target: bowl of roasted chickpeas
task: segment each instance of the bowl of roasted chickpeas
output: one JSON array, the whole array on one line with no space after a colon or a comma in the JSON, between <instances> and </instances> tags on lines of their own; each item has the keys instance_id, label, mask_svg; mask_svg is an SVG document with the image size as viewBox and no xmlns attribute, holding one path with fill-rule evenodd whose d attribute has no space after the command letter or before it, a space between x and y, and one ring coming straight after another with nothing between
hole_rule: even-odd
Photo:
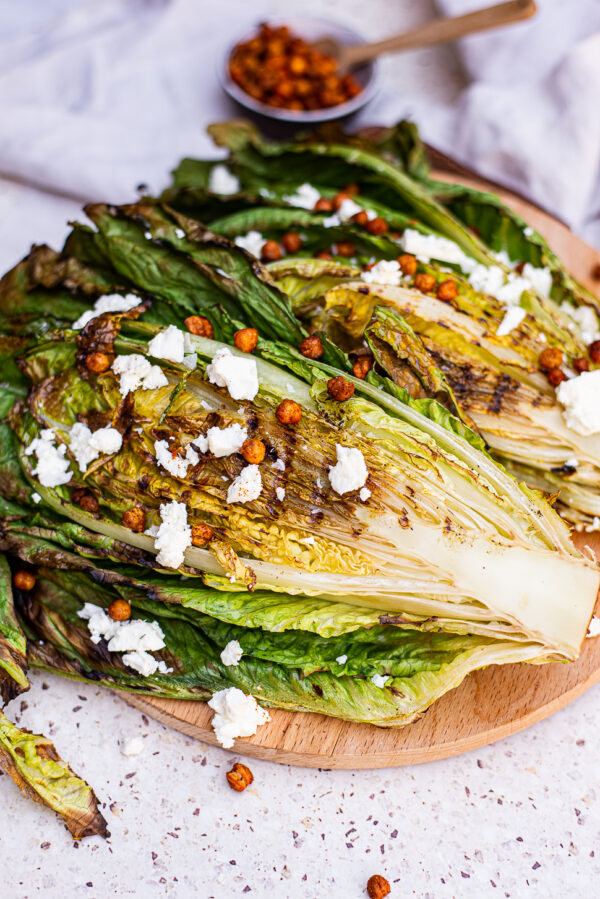
<instances>
[{"instance_id":1,"label":"bowl of roasted chickpeas","mask_svg":"<svg viewBox=\"0 0 600 899\"><path fill-rule=\"evenodd\" d=\"M219 70L221 84L232 99L251 112L279 121L300 124L312 124L350 116L364 106L372 97L376 89L377 66L375 62L364 64L349 72L339 72L336 59L320 51L312 45L323 38L331 37L343 44L355 45L366 41L351 29L333 22L316 18L288 17L285 22L271 21L255 26L228 48Z\"/></svg>"}]
</instances>

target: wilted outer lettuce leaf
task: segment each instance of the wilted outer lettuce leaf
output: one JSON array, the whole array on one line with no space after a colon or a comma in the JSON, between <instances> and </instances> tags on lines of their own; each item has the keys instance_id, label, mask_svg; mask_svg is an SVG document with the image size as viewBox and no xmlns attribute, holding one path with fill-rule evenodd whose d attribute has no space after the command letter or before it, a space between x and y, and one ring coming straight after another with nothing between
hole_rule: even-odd
<instances>
[{"instance_id":1,"label":"wilted outer lettuce leaf","mask_svg":"<svg viewBox=\"0 0 600 899\"><path fill-rule=\"evenodd\" d=\"M5 704L21 692L29 688L29 684L26 674L26 641L16 616L14 606L11 582L11 573L5 556L0 556L0 696Z\"/></svg>"}]
</instances>

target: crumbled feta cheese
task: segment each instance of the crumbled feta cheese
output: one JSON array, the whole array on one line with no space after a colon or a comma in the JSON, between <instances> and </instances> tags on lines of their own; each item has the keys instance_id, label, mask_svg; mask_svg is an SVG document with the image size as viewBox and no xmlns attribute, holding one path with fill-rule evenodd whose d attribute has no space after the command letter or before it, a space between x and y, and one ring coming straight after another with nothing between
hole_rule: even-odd
<instances>
[{"instance_id":1,"label":"crumbled feta cheese","mask_svg":"<svg viewBox=\"0 0 600 899\"><path fill-rule=\"evenodd\" d=\"M399 286L402 278L402 272L397 260L381 260L369 270L365 271L361 274L361 279L369 283L374 283L395 286Z\"/></svg>"},{"instance_id":2,"label":"crumbled feta cheese","mask_svg":"<svg viewBox=\"0 0 600 899\"><path fill-rule=\"evenodd\" d=\"M379 674L376 674L371 677L371 681L376 687L383 688L388 680L389 680L389 676L383 676Z\"/></svg>"},{"instance_id":3,"label":"crumbled feta cheese","mask_svg":"<svg viewBox=\"0 0 600 899\"><path fill-rule=\"evenodd\" d=\"M363 454L359 449L336 444L337 464L329 467L329 479L332 487L339 495L356 490L364 486L368 476L368 471Z\"/></svg>"},{"instance_id":4,"label":"crumbled feta cheese","mask_svg":"<svg viewBox=\"0 0 600 899\"><path fill-rule=\"evenodd\" d=\"M152 356L176 363L182 363L184 359L184 333L174 325L169 325L165 330L158 333L155 337L151 339L148 345L148 353Z\"/></svg>"},{"instance_id":5,"label":"crumbled feta cheese","mask_svg":"<svg viewBox=\"0 0 600 899\"><path fill-rule=\"evenodd\" d=\"M566 314L570 320L569 330L574 330L574 326L578 327L581 333L581 339L587 345L599 339L600 339L600 328L597 314L591 306L582 305L580 306L574 306L564 300L560 307L562 312Z\"/></svg>"},{"instance_id":6,"label":"crumbled feta cheese","mask_svg":"<svg viewBox=\"0 0 600 899\"><path fill-rule=\"evenodd\" d=\"M286 468L285 463L282 458L278 458L273 464L273 468L279 471L283 472Z\"/></svg>"},{"instance_id":7,"label":"crumbled feta cheese","mask_svg":"<svg viewBox=\"0 0 600 899\"><path fill-rule=\"evenodd\" d=\"M563 407L563 413L567 426L580 434L587 436L600 433L600 369L592 372L584 372L577 377L561 382L556 391L557 397Z\"/></svg>"},{"instance_id":8,"label":"crumbled feta cheese","mask_svg":"<svg viewBox=\"0 0 600 899\"><path fill-rule=\"evenodd\" d=\"M186 233L183 229L178 227L179 228L175 228L175 236L179 239L183 239L186 237Z\"/></svg>"},{"instance_id":9,"label":"crumbled feta cheese","mask_svg":"<svg viewBox=\"0 0 600 899\"><path fill-rule=\"evenodd\" d=\"M122 395L126 396L130 392L142 387L144 389L154 389L168 385L168 380L158 365L152 365L143 355L134 353L130 355L118 355L112 363L112 370L120 379L119 388Z\"/></svg>"},{"instance_id":10,"label":"crumbled feta cheese","mask_svg":"<svg viewBox=\"0 0 600 899\"><path fill-rule=\"evenodd\" d=\"M245 250L252 255L260 259L262 253L262 249L265 242L265 239L261 233L255 230L251 230L245 235L240 235L236 237L234 241L237 246Z\"/></svg>"},{"instance_id":11,"label":"crumbled feta cheese","mask_svg":"<svg viewBox=\"0 0 600 899\"><path fill-rule=\"evenodd\" d=\"M154 442L154 448L155 454L158 464L160 465L174 477L183 478L186 476L188 468L195 465L199 462L199 456L190 443L186 448L186 451L183 457L178 454L174 455L169 448L167 441L163 439Z\"/></svg>"},{"instance_id":12,"label":"crumbled feta cheese","mask_svg":"<svg viewBox=\"0 0 600 899\"><path fill-rule=\"evenodd\" d=\"M38 465L32 470L32 474L38 477L41 484L46 487L54 487L68 483L71 479L71 473L69 461L66 457L66 445L62 444L58 448L55 444L55 435L53 429L45 429L40 432L40 437L33 439L24 452L28 456L35 452Z\"/></svg>"},{"instance_id":13,"label":"crumbled feta cheese","mask_svg":"<svg viewBox=\"0 0 600 899\"><path fill-rule=\"evenodd\" d=\"M230 171L226 165L219 163L212 168L208 180L208 190L213 193L221 195L231 195L240 192L240 182L236 175Z\"/></svg>"},{"instance_id":14,"label":"crumbled feta cheese","mask_svg":"<svg viewBox=\"0 0 600 899\"><path fill-rule=\"evenodd\" d=\"M156 560L158 564L170 568L177 568L183 563L185 550L192 544L191 529L187 520L187 509L184 503L173 501L160 505L160 514L161 522L155 540L155 548L159 550Z\"/></svg>"},{"instance_id":15,"label":"crumbled feta cheese","mask_svg":"<svg viewBox=\"0 0 600 899\"><path fill-rule=\"evenodd\" d=\"M93 309L87 310L73 323L72 327L75 331L83 328L93 319L104 313L125 312L141 304L140 298L130 293L124 297L116 294L101 296L95 303Z\"/></svg>"},{"instance_id":16,"label":"crumbled feta cheese","mask_svg":"<svg viewBox=\"0 0 600 899\"><path fill-rule=\"evenodd\" d=\"M498 300L508 306L518 305L524 291L532 290L532 284L528 279L511 272L506 277L506 283L497 291L495 295Z\"/></svg>"},{"instance_id":17,"label":"crumbled feta cheese","mask_svg":"<svg viewBox=\"0 0 600 899\"><path fill-rule=\"evenodd\" d=\"M110 652L123 652L123 662L144 676L149 676L160 670L162 674L168 671L164 662L159 662L151 655L151 651L162 649L165 645L163 632L158 622L149 622L142 619L129 619L125 621L114 621L102 608L91 603L85 603L82 609L77 613L80 618L86 619L91 641L95 644L99 643L101 638L105 639Z\"/></svg>"},{"instance_id":18,"label":"crumbled feta cheese","mask_svg":"<svg viewBox=\"0 0 600 899\"><path fill-rule=\"evenodd\" d=\"M69 447L74 456L81 471L85 473L88 465L102 454L110 454L118 452L122 446L122 437L117 429L110 427L101 428L93 432L84 424L77 421L70 430L69 437Z\"/></svg>"},{"instance_id":19,"label":"crumbled feta cheese","mask_svg":"<svg viewBox=\"0 0 600 899\"><path fill-rule=\"evenodd\" d=\"M526 316L527 311L518 306L512 306L507 309L503 319L496 332L496 336L505 336L518 326Z\"/></svg>"},{"instance_id":20,"label":"crumbled feta cheese","mask_svg":"<svg viewBox=\"0 0 600 899\"><path fill-rule=\"evenodd\" d=\"M526 226L523 230L523 232L524 236L529 237L533 236L534 232L534 230L531 226Z\"/></svg>"},{"instance_id":21,"label":"crumbled feta cheese","mask_svg":"<svg viewBox=\"0 0 600 899\"><path fill-rule=\"evenodd\" d=\"M417 256L425 261L429 261L432 258L438 261L452 263L460 266L467 273L473 271L476 266L475 261L470 257L453 241L447 238L434 235L423 234L413 229L407 228L402 235L401 242L404 252Z\"/></svg>"},{"instance_id":22,"label":"crumbled feta cheese","mask_svg":"<svg viewBox=\"0 0 600 899\"><path fill-rule=\"evenodd\" d=\"M506 266L508 268L512 268L512 263L508 254L505 249L497 252L492 252L492 256L502 265Z\"/></svg>"},{"instance_id":23,"label":"crumbled feta cheese","mask_svg":"<svg viewBox=\"0 0 600 899\"><path fill-rule=\"evenodd\" d=\"M141 754L144 748L144 744L141 737L134 737L121 743L121 755L128 757L132 757Z\"/></svg>"},{"instance_id":24,"label":"crumbled feta cheese","mask_svg":"<svg viewBox=\"0 0 600 899\"><path fill-rule=\"evenodd\" d=\"M262 481L260 471L258 465L247 465L228 487L227 498L228 503L240 502L243 503L252 501L258 498L262 490Z\"/></svg>"},{"instance_id":25,"label":"crumbled feta cheese","mask_svg":"<svg viewBox=\"0 0 600 899\"><path fill-rule=\"evenodd\" d=\"M39 493L35 492L34 492L31 497L32 501L36 504L40 503L42 498L41 497Z\"/></svg>"},{"instance_id":26,"label":"crumbled feta cheese","mask_svg":"<svg viewBox=\"0 0 600 899\"><path fill-rule=\"evenodd\" d=\"M336 658L336 662L341 665L344 665L347 661L348 657L345 653Z\"/></svg>"},{"instance_id":27,"label":"crumbled feta cheese","mask_svg":"<svg viewBox=\"0 0 600 899\"><path fill-rule=\"evenodd\" d=\"M142 650L135 650L123 654L122 659L125 664L136 671L144 677L148 677L154 674L159 668L159 663L150 653Z\"/></svg>"},{"instance_id":28,"label":"crumbled feta cheese","mask_svg":"<svg viewBox=\"0 0 600 899\"><path fill-rule=\"evenodd\" d=\"M184 367L191 371L195 369L197 365L197 361L198 357L196 352L191 354L185 355L183 359L183 363Z\"/></svg>"},{"instance_id":29,"label":"crumbled feta cheese","mask_svg":"<svg viewBox=\"0 0 600 899\"><path fill-rule=\"evenodd\" d=\"M469 275L469 281L475 290L482 293L495 296L502 287L505 280L505 272L498 266L486 266L478 263Z\"/></svg>"},{"instance_id":30,"label":"crumbled feta cheese","mask_svg":"<svg viewBox=\"0 0 600 899\"><path fill-rule=\"evenodd\" d=\"M284 201L293 206L309 210L313 210L316 204L321 197L320 192L309 183L304 183L299 186L295 194L282 197Z\"/></svg>"},{"instance_id":31,"label":"crumbled feta cheese","mask_svg":"<svg viewBox=\"0 0 600 899\"><path fill-rule=\"evenodd\" d=\"M568 457L563 464L565 466L576 469L578 467L579 463L578 459L574 457Z\"/></svg>"},{"instance_id":32,"label":"crumbled feta cheese","mask_svg":"<svg viewBox=\"0 0 600 899\"><path fill-rule=\"evenodd\" d=\"M243 651L240 644L237 640L230 640L227 644L220 655L222 663L226 666L238 666L243 654Z\"/></svg>"},{"instance_id":33,"label":"crumbled feta cheese","mask_svg":"<svg viewBox=\"0 0 600 899\"><path fill-rule=\"evenodd\" d=\"M314 535L310 535L307 537L303 538L301 542L309 546L314 546L316 542Z\"/></svg>"},{"instance_id":34,"label":"crumbled feta cheese","mask_svg":"<svg viewBox=\"0 0 600 899\"><path fill-rule=\"evenodd\" d=\"M334 213L330 216L323 218L322 223L323 227L327 228L339 226L341 222L340 216Z\"/></svg>"},{"instance_id":35,"label":"crumbled feta cheese","mask_svg":"<svg viewBox=\"0 0 600 899\"><path fill-rule=\"evenodd\" d=\"M551 272L547 267L541 268L537 268L527 262L523 268L522 275L532 286L535 291L545 297L549 297L553 282Z\"/></svg>"},{"instance_id":36,"label":"crumbled feta cheese","mask_svg":"<svg viewBox=\"0 0 600 899\"><path fill-rule=\"evenodd\" d=\"M341 203L337 211L338 216L342 221L346 221L358 213L363 211L363 207L350 198L346 198ZM374 213L368 214L370 219L376 216Z\"/></svg>"},{"instance_id":37,"label":"crumbled feta cheese","mask_svg":"<svg viewBox=\"0 0 600 899\"><path fill-rule=\"evenodd\" d=\"M359 493L359 497L361 501L365 502L369 499L371 495L371 491L370 489L366 487L362 487Z\"/></svg>"},{"instance_id":38,"label":"crumbled feta cheese","mask_svg":"<svg viewBox=\"0 0 600 899\"><path fill-rule=\"evenodd\" d=\"M240 737L252 736L259 726L270 721L270 715L266 710L259 706L254 697L244 694L238 687L232 687L215 692L208 704L215 713L211 722L217 739L224 748L232 748L235 738Z\"/></svg>"},{"instance_id":39,"label":"crumbled feta cheese","mask_svg":"<svg viewBox=\"0 0 600 899\"><path fill-rule=\"evenodd\" d=\"M587 634L585 635L589 638L593 637L600 636L600 618L593 616L590 622Z\"/></svg>"},{"instance_id":40,"label":"crumbled feta cheese","mask_svg":"<svg viewBox=\"0 0 600 899\"><path fill-rule=\"evenodd\" d=\"M281 487L277 487L275 493L276 491L276 496L278 501L281 502L284 500L286 493L285 489Z\"/></svg>"},{"instance_id":41,"label":"crumbled feta cheese","mask_svg":"<svg viewBox=\"0 0 600 899\"><path fill-rule=\"evenodd\" d=\"M203 450L204 452L208 451L218 458L228 456L241 450L242 446L247 438L247 429L242 427L237 422L225 428L221 429L217 427L212 427L207 431L206 442L207 449Z\"/></svg>"},{"instance_id":42,"label":"crumbled feta cheese","mask_svg":"<svg viewBox=\"0 0 600 899\"><path fill-rule=\"evenodd\" d=\"M597 531L600 531L600 517L594 516L591 524L586 525L582 528L585 532L589 533Z\"/></svg>"},{"instance_id":43,"label":"crumbled feta cheese","mask_svg":"<svg viewBox=\"0 0 600 899\"><path fill-rule=\"evenodd\" d=\"M231 397L236 400L246 399L253 400L258 392L259 387L256 360L233 355L228 347L223 347L216 352L206 370L210 382L220 387L226 387Z\"/></svg>"}]
</instances>

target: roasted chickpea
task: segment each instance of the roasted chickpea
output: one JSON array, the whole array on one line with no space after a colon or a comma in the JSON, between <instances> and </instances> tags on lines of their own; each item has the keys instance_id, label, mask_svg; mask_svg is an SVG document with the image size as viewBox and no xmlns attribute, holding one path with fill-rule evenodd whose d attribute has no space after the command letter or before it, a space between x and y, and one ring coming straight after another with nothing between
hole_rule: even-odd
<instances>
[{"instance_id":1,"label":"roasted chickpea","mask_svg":"<svg viewBox=\"0 0 600 899\"><path fill-rule=\"evenodd\" d=\"M97 352L88 355L86 358L86 366L88 370L95 374L100 374L106 371L110 368L110 360L109 356L102 352Z\"/></svg>"},{"instance_id":2,"label":"roasted chickpea","mask_svg":"<svg viewBox=\"0 0 600 899\"><path fill-rule=\"evenodd\" d=\"M308 63L305 57L298 55L296 55L291 57L288 64L289 71L294 75L302 75L307 71Z\"/></svg>"},{"instance_id":3,"label":"roasted chickpea","mask_svg":"<svg viewBox=\"0 0 600 899\"><path fill-rule=\"evenodd\" d=\"M315 258L317 258L325 260L331 260L334 258L333 257L330 251L326 250L320 250L314 254Z\"/></svg>"},{"instance_id":4,"label":"roasted chickpea","mask_svg":"<svg viewBox=\"0 0 600 899\"><path fill-rule=\"evenodd\" d=\"M284 399L277 408L276 413L276 417L281 424L288 425L295 425L302 419L302 407L296 402L289 399Z\"/></svg>"},{"instance_id":5,"label":"roasted chickpea","mask_svg":"<svg viewBox=\"0 0 600 899\"><path fill-rule=\"evenodd\" d=\"M79 506L85 511L94 514L99 511L99 503L95 496L85 491L79 498L78 501Z\"/></svg>"},{"instance_id":6,"label":"roasted chickpea","mask_svg":"<svg viewBox=\"0 0 600 899\"><path fill-rule=\"evenodd\" d=\"M361 210L361 211L353 215L350 220L351 221L363 227L367 226L369 221L367 213L365 210Z\"/></svg>"},{"instance_id":7,"label":"roasted chickpea","mask_svg":"<svg viewBox=\"0 0 600 899\"><path fill-rule=\"evenodd\" d=\"M378 216L368 221L366 228L368 232L374 235L378 235L386 233L389 229L388 224L380 217Z\"/></svg>"},{"instance_id":8,"label":"roasted chickpea","mask_svg":"<svg viewBox=\"0 0 600 899\"><path fill-rule=\"evenodd\" d=\"M328 392L333 399L339 402L345 401L352 397L355 391L354 384L348 381L342 376L337 376L328 380L327 385Z\"/></svg>"},{"instance_id":9,"label":"roasted chickpea","mask_svg":"<svg viewBox=\"0 0 600 899\"><path fill-rule=\"evenodd\" d=\"M291 253L296 253L302 248L302 241L298 233L294 232L287 232L283 236L281 241L286 252Z\"/></svg>"},{"instance_id":10,"label":"roasted chickpea","mask_svg":"<svg viewBox=\"0 0 600 899\"><path fill-rule=\"evenodd\" d=\"M15 588L27 592L31 591L34 588L36 581L34 574L25 570L18 570L13 576L13 584Z\"/></svg>"},{"instance_id":11,"label":"roasted chickpea","mask_svg":"<svg viewBox=\"0 0 600 899\"><path fill-rule=\"evenodd\" d=\"M360 192L360 186L356 183L350 183L344 187L344 192L351 196L357 196Z\"/></svg>"},{"instance_id":12,"label":"roasted chickpea","mask_svg":"<svg viewBox=\"0 0 600 899\"><path fill-rule=\"evenodd\" d=\"M261 255L261 259L266 262L276 261L282 258L283 254L279 244L273 240L267 240L262 248Z\"/></svg>"},{"instance_id":13,"label":"roasted chickpea","mask_svg":"<svg viewBox=\"0 0 600 899\"><path fill-rule=\"evenodd\" d=\"M401 254L397 260L403 275L412 276L416 274L418 265L416 258L412 255L408 254Z\"/></svg>"},{"instance_id":14,"label":"roasted chickpea","mask_svg":"<svg viewBox=\"0 0 600 899\"><path fill-rule=\"evenodd\" d=\"M123 621L128 620L131 616L131 607L128 601L119 598L114 600L110 605L107 611L110 618L116 621Z\"/></svg>"},{"instance_id":15,"label":"roasted chickpea","mask_svg":"<svg viewBox=\"0 0 600 899\"><path fill-rule=\"evenodd\" d=\"M377 874L370 877L367 883L367 892L369 899L384 899L390 894L391 890L388 880L381 875Z\"/></svg>"},{"instance_id":16,"label":"roasted chickpea","mask_svg":"<svg viewBox=\"0 0 600 899\"><path fill-rule=\"evenodd\" d=\"M438 299L447 302L455 299L458 295L458 291L456 283L452 279L448 279L438 284L436 294Z\"/></svg>"},{"instance_id":17,"label":"roasted chickpea","mask_svg":"<svg viewBox=\"0 0 600 899\"><path fill-rule=\"evenodd\" d=\"M547 378L549 382L552 386L556 387L568 378L560 368L552 368L546 372Z\"/></svg>"},{"instance_id":18,"label":"roasted chickpea","mask_svg":"<svg viewBox=\"0 0 600 899\"><path fill-rule=\"evenodd\" d=\"M351 257L355 254L356 250L354 243L350 241L341 241L337 243L337 255L347 257Z\"/></svg>"},{"instance_id":19,"label":"roasted chickpea","mask_svg":"<svg viewBox=\"0 0 600 899\"><path fill-rule=\"evenodd\" d=\"M419 273L415 276L414 283L415 288L424 293L427 293L433 290L436 284L435 278L433 275L425 273Z\"/></svg>"},{"instance_id":20,"label":"roasted chickpea","mask_svg":"<svg viewBox=\"0 0 600 899\"><path fill-rule=\"evenodd\" d=\"M122 518L122 524L133 531L140 533L144 531L146 527L146 515L144 509L136 506L124 511Z\"/></svg>"},{"instance_id":21,"label":"roasted chickpea","mask_svg":"<svg viewBox=\"0 0 600 899\"><path fill-rule=\"evenodd\" d=\"M226 775L227 782L231 788L239 792L245 790L253 781L253 776L251 771L246 765L239 763L235 763L230 771Z\"/></svg>"},{"instance_id":22,"label":"roasted chickpea","mask_svg":"<svg viewBox=\"0 0 600 899\"><path fill-rule=\"evenodd\" d=\"M206 545L212 538L214 533L213 529L210 525L203 523L192 526L192 545L199 547Z\"/></svg>"},{"instance_id":23,"label":"roasted chickpea","mask_svg":"<svg viewBox=\"0 0 600 899\"><path fill-rule=\"evenodd\" d=\"M351 199L350 195L343 191L336 193L333 199L333 207L336 211L341 207L342 203L346 200Z\"/></svg>"},{"instance_id":24,"label":"roasted chickpea","mask_svg":"<svg viewBox=\"0 0 600 899\"><path fill-rule=\"evenodd\" d=\"M579 373L585 372L589 371L589 361L584 357L578 357L573 360L573 368Z\"/></svg>"},{"instance_id":25,"label":"roasted chickpea","mask_svg":"<svg viewBox=\"0 0 600 899\"><path fill-rule=\"evenodd\" d=\"M588 350L589 356L591 360L594 364L600 364L600 340L596 340L589 345Z\"/></svg>"},{"instance_id":26,"label":"roasted chickpea","mask_svg":"<svg viewBox=\"0 0 600 899\"><path fill-rule=\"evenodd\" d=\"M209 319L203 316L193 315L188 317L183 321L188 331L194 335L204 337L210 339L214 339L214 329L212 324Z\"/></svg>"},{"instance_id":27,"label":"roasted chickpea","mask_svg":"<svg viewBox=\"0 0 600 899\"><path fill-rule=\"evenodd\" d=\"M547 347L540 353L538 361L541 369L545 371L549 371L553 369L557 369L562 365L564 358L562 350L556 347Z\"/></svg>"},{"instance_id":28,"label":"roasted chickpea","mask_svg":"<svg viewBox=\"0 0 600 899\"><path fill-rule=\"evenodd\" d=\"M315 204L314 211L327 212L333 212L333 203L331 199L325 197L321 197Z\"/></svg>"},{"instance_id":29,"label":"roasted chickpea","mask_svg":"<svg viewBox=\"0 0 600 899\"><path fill-rule=\"evenodd\" d=\"M261 440L253 438L248 438L242 446L241 453L245 460L250 464L259 464L265 459L266 448L264 444Z\"/></svg>"},{"instance_id":30,"label":"roasted chickpea","mask_svg":"<svg viewBox=\"0 0 600 899\"><path fill-rule=\"evenodd\" d=\"M311 336L303 339L299 346L300 353L307 358L314 359L318 359L324 354L323 346L320 338L316 335Z\"/></svg>"},{"instance_id":31,"label":"roasted chickpea","mask_svg":"<svg viewBox=\"0 0 600 899\"><path fill-rule=\"evenodd\" d=\"M257 345L258 341L258 331L254 328L245 328L235 332L233 340L234 340L234 345L240 350L247 353L253 352Z\"/></svg>"},{"instance_id":32,"label":"roasted chickpea","mask_svg":"<svg viewBox=\"0 0 600 899\"><path fill-rule=\"evenodd\" d=\"M353 372L354 376L360 379L365 379L373 364L373 358L365 355L360 357L353 365Z\"/></svg>"}]
</instances>

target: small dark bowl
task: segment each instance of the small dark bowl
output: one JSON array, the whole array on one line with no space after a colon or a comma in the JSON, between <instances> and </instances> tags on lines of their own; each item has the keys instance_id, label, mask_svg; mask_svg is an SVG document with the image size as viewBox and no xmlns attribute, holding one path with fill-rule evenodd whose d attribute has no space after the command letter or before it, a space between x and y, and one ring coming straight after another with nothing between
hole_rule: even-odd
<instances>
[{"instance_id":1,"label":"small dark bowl","mask_svg":"<svg viewBox=\"0 0 600 899\"><path fill-rule=\"evenodd\" d=\"M229 72L229 61L235 46L255 36L258 26L255 25L229 45L218 67L218 77L223 88L234 101L248 110L272 120L298 125L311 125L342 118L352 115L365 106L372 98L377 91L378 67L376 62L365 63L351 72L362 87L361 92L347 102L335 106L314 110L295 110L269 106L253 98L233 81ZM366 42L364 38L351 29L338 23L325 19L290 15L282 19L268 19L269 23L277 26L288 25L291 31L309 42L325 37L332 37L344 44L360 44Z\"/></svg>"}]
</instances>

